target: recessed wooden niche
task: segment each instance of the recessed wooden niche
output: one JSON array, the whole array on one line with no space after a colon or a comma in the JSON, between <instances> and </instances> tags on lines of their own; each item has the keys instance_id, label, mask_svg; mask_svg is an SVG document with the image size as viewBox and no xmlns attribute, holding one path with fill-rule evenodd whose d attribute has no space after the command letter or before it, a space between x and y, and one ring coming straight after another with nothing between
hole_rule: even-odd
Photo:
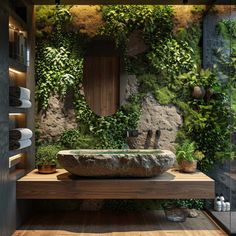
<instances>
[{"instance_id":1,"label":"recessed wooden niche","mask_svg":"<svg viewBox=\"0 0 236 236\"><path fill-rule=\"evenodd\" d=\"M94 113L100 116L108 116L112 115L117 111L119 107L120 81L120 55L113 41L109 39L93 39L88 45L85 56L84 61L84 72L83 83L85 98L89 106Z\"/></svg>"}]
</instances>

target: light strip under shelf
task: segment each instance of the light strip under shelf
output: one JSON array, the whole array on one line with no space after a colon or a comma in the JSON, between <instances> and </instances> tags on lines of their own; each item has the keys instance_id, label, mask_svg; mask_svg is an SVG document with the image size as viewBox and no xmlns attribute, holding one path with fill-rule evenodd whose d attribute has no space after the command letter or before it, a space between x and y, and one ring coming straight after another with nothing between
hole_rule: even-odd
<instances>
[{"instance_id":1,"label":"light strip under shelf","mask_svg":"<svg viewBox=\"0 0 236 236\"><path fill-rule=\"evenodd\" d=\"M23 155L21 152L20 154L16 154L16 155L10 157L9 160L9 168L10 168L20 163L23 157Z\"/></svg>"},{"instance_id":2,"label":"light strip under shelf","mask_svg":"<svg viewBox=\"0 0 236 236\"><path fill-rule=\"evenodd\" d=\"M23 74L24 72L19 71L9 67L9 71L15 73L19 74Z\"/></svg>"},{"instance_id":3,"label":"light strip under shelf","mask_svg":"<svg viewBox=\"0 0 236 236\"><path fill-rule=\"evenodd\" d=\"M9 113L10 116L13 116L18 115L16 116L22 115L22 116L26 114L23 113Z\"/></svg>"}]
</instances>

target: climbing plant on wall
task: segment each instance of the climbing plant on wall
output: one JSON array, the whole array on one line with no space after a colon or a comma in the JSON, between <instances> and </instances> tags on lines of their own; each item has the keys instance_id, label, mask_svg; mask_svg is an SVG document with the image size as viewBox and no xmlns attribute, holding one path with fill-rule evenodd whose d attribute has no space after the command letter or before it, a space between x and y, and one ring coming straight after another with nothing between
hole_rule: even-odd
<instances>
[{"instance_id":1,"label":"climbing plant on wall","mask_svg":"<svg viewBox=\"0 0 236 236\"><path fill-rule=\"evenodd\" d=\"M178 143L187 138L196 142L197 148L205 153L206 157L199 166L204 170L209 169L218 157L218 153L228 149L229 134L228 119L231 113L228 103L228 96L226 83L221 83L218 79L218 70L201 70L201 51L200 44L202 32L199 22L193 23L186 28L181 28L174 33L173 29L174 23L174 12L172 6L101 6L102 13L105 24L98 30L97 35L109 36L115 39L117 47L122 51L126 69L128 73L134 74L138 77L139 89L138 94L130 97L126 104L121 107L112 117L100 117L93 113L86 102L82 90L82 78L84 49L90 38L79 31L70 31L70 25L71 17L69 7L61 6L53 9L49 8L46 17L40 16L38 25L44 29L37 41L36 71L37 75L37 99L46 110L50 96L56 94L63 97L70 88L77 88L74 98L76 116L79 124L79 133L90 140L94 136L94 148L122 148L127 144L124 135L124 130L137 128L142 100L150 92L161 105L175 104L180 110L185 121L178 135ZM134 31L139 31L148 49L145 53L132 57L127 54L127 46L130 34ZM200 99L192 98L192 91L194 86L204 87L206 94ZM42 23L42 19L46 19L46 26ZM47 11L44 7L43 11Z\"/></svg>"},{"instance_id":2,"label":"climbing plant on wall","mask_svg":"<svg viewBox=\"0 0 236 236\"><path fill-rule=\"evenodd\" d=\"M75 106L75 110L78 122L83 129L79 132L96 137L96 143L95 148L120 148L124 147L125 143L124 131L128 129L134 129L137 125L140 111L140 107L138 99L134 97L130 99L130 106L126 109L127 106L122 106L113 116L107 117L100 117L92 112L85 100L85 97L79 92L82 86L82 82L83 48L86 43L82 36L78 33L70 33L65 31L62 25L70 20L70 17L67 10L58 6L54 14L56 19L52 27L55 30L50 38L49 36L40 39L37 45L37 64L36 68L37 78L37 98L41 106L45 109L47 109L50 96L57 94L62 97L65 95L69 88L75 87L78 89L76 93L74 102ZM76 148L80 148L79 144Z\"/></svg>"},{"instance_id":3,"label":"climbing plant on wall","mask_svg":"<svg viewBox=\"0 0 236 236\"><path fill-rule=\"evenodd\" d=\"M41 108L47 109L50 97L56 95L63 98L68 91L75 90L74 101L76 117L79 125L79 129L67 130L58 137L60 144L67 148L123 148L127 146L123 131L136 128L140 115L142 99L150 92L160 105L175 104L179 109L183 118L183 125L178 133L177 142L181 143L186 139L194 141L198 150L202 151L206 155L199 167L205 171L212 167L213 163L223 157L219 153L226 153L229 147L229 118L232 114L229 105L228 87L226 81L218 81L219 72L218 68L201 70L201 41L202 31L200 22L191 23L187 28L181 28L174 31L174 12L172 6L127 6L123 5L117 6L100 6L105 24L98 30L97 35L105 35L113 38L121 52L125 62L125 67L128 73L136 75L138 80L138 93L130 97L127 102L111 117L100 117L93 113L89 107L82 92L83 68L83 58L87 42L91 40L87 35L77 31L71 30L71 21L70 6L37 7L37 38L36 71L37 85L36 90L37 100ZM135 56L128 56L127 47L130 35L133 31L138 31L147 46L147 51ZM236 32L233 25L228 22L224 22L219 25L219 32L228 37L232 32ZM204 87L206 94L199 99L193 98L192 91L194 86ZM201 208L203 202L187 201L180 204ZM221 58L225 62L235 67L235 60L228 61Z\"/></svg>"}]
</instances>

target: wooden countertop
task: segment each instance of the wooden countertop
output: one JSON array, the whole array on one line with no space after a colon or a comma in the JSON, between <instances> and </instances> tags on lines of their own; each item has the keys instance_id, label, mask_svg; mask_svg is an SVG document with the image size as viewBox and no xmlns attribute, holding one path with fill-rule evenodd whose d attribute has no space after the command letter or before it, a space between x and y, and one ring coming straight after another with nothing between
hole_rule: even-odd
<instances>
[{"instance_id":1,"label":"wooden countertop","mask_svg":"<svg viewBox=\"0 0 236 236\"><path fill-rule=\"evenodd\" d=\"M209 199L214 198L215 192L215 187L214 180L201 172L198 172L191 174L180 173L179 171L172 169L159 176L152 178L124 178L108 179L82 178L73 176L63 169L58 169L55 174L40 174L35 170L34 170L22 178L17 181L17 189L16 193L18 199L188 199L192 198L197 199Z\"/></svg>"}]
</instances>

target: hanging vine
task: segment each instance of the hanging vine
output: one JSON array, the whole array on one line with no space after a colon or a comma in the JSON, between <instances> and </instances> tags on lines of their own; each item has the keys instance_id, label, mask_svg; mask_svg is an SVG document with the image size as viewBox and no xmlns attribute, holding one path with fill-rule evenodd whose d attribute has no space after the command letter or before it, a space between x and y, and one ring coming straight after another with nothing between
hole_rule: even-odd
<instances>
[{"instance_id":1,"label":"hanging vine","mask_svg":"<svg viewBox=\"0 0 236 236\"><path fill-rule=\"evenodd\" d=\"M124 130L136 128L139 119L142 99L150 91L158 102L163 105L174 104L180 108L184 121L183 125L178 135L178 143L188 138L195 142L198 149L204 152L206 158L200 163L203 170L209 169L215 161L219 159L218 153L228 150L229 144L229 135L228 118L231 114L226 83L220 83L217 74L217 70L201 70L201 51L199 45L201 38L201 29L200 24L194 24L185 29L173 34L173 19L174 13L171 6L123 6L102 6L102 13L106 24L98 30L97 35L105 35L114 38L117 45L122 51L127 71L138 76L139 90L137 95L130 97L126 105L122 106L112 117L100 117L93 113L86 102L82 92L81 94L83 74L83 58L85 45L90 39L79 32L68 31L66 25L70 24L71 17L68 8L58 7L55 11L55 20L50 23L53 30L51 34L45 34L38 39L37 46L36 68L37 80L37 99L43 107L47 109L49 98L55 94L63 97L70 88L77 88L74 101L76 115L79 126L79 132L87 137L94 138L94 148L122 148L127 145L124 135ZM127 52L127 45L130 35L136 29L142 34L144 41L149 47L147 51L135 57L128 57ZM212 95L199 100L192 97L191 92L195 85L202 86ZM69 137L65 131L62 137ZM63 144L69 146L70 141Z\"/></svg>"}]
</instances>

